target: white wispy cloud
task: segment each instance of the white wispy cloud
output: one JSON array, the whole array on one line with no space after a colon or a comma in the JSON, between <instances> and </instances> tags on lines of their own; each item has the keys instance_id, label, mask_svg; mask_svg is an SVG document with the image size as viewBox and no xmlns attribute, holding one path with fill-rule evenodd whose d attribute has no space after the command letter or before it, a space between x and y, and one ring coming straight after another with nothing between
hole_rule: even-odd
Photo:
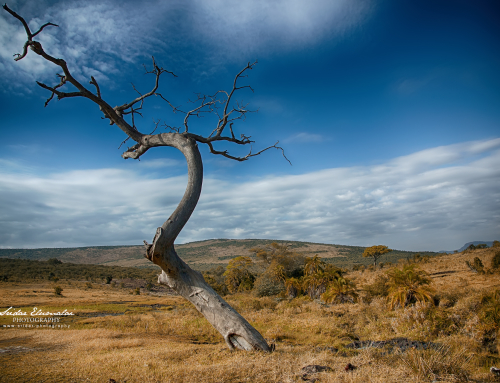
<instances>
[{"instance_id":1,"label":"white wispy cloud","mask_svg":"<svg viewBox=\"0 0 500 383\"><path fill-rule=\"evenodd\" d=\"M315 143L327 141L330 139L320 134L318 134L305 132L301 132L293 135L283 140L283 142L288 143Z\"/></svg>"},{"instance_id":2,"label":"white wispy cloud","mask_svg":"<svg viewBox=\"0 0 500 383\"><path fill-rule=\"evenodd\" d=\"M213 238L267 238L361 245L385 244L393 248L413 250L452 250L471 240L493 240L500 230L500 138L433 148L397 158L380 165L327 169L306 174L263 178L257 181L240 183L206 178L198 206L178 239L183 242ZM3 160L0 185L0 247L46 247L90 245L137 244L149 239L175 208L185 189L186 176L163 179L153 179L145 173L113 169L74 171L42 177L7 171L14 163Z\"/></svg>"},{"instance_id":3,"label":"white wispy cloud","mask_svg":"<svg viewBox=\"0 0 500 383\"><path fill-rule=\"evenodd\" d=\"M99 81L107 81L109 74L121 71L126 63L142 63L154 54L165 55L170 68L191 68L200 76L207 75L235 60L248 60L262 54L266 55L318 43L322 40L341 37L347 31L359 25L369 14L369 2L364 0L349 1L343 0L334 2L318 0L305 2L298 0L231 2L222 0L208 1L195 0L153 1L144 2L107 0L91 1L39 1L11 2L10 7L25 18L33 32L48 21L58 24L60 28L48 27L37 37L49 54L65 59L77 79L86 81L91 74ZM28 53L29 57L17 62L12 61L12 54L21 52L26 38L24 30L18 20L2 10L0 14L0 67L4 76L1 82L5 90L11 91L20 85L37 80L58 82L55 76L57 68L34 54Z\"/></svg>"},{"instance_id":4,"label":"white wispy cloud","mask_svg":"<svg viewBox=\"0 0 500 383\"><path fill-rule=\"evenodd\" d=\"M295 49L320 42L324 39L333 39L341 37L350 30L363 22L370 13L371 5L368 1L352 1L344 0L336 1L314 0L305 2L300 0L282 0L274 1L258 0L250 2L232 2L225 0L205 1L199 0L195 2L198 10L193 16L197 22L194 24L200 36L209 44L216 47L223 47L226 54L239 56L243 51L247 54L256 54L264 52L271 53L285 49Z\"/></svg>"}]
</instances>

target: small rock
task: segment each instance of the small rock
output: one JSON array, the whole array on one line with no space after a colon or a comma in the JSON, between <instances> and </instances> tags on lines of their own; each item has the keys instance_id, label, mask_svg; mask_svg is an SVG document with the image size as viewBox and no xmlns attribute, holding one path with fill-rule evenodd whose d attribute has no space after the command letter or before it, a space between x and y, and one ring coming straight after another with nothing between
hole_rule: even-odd
<instances>
[{"instance_id":1,"label":"small rock","mask_svg":"<svg viewBox=\"0 0 500 383\"><path fill-rule=\"evenodd\" d=\"M500 377L500 368L497 368L492 366L490 369L491 373L492 373L496 376Z\"/></svg>"},{"instance_id":2,"label":"small rock","mask_svg":"<svg viewBox=\"0 0 500 383\"><path fill-rule=\"evenodd\" d=\"M306 374L313 374L325 371L333 371L330 367L326 366L314 365L309 365L302 368L302 372Z\"/></svg>"},{"instance_id":3,"label":"small rock","mask_svg":"<svg viewBox=\"0 0 500 383\"><path fill-rule=\"evenodd\" d=\"M350 363L348 363L345 368L345 371L352 371L356 369L357 367L353 365Z\"/></svg>"}]
</instances>

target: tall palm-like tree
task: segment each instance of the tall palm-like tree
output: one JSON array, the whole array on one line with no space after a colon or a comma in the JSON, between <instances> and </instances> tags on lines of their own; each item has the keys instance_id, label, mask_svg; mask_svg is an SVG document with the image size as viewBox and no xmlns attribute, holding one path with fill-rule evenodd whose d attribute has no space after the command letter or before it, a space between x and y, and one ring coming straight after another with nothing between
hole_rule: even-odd
<instances>
[{"instance_id":1,"label":"tall palm-like tree","mask_svg":"<svg viewBox=\"0 0 500 383\"><path fill-rule=\"evenodd\" d=\"M396 268L391 269L387 274L388 278L389 295L388 298L390 307L393 308L399 306L405 307L416 302L432 302L434 290L429 286L432 280L428 276L426 272L417 268L415 264L404 265L402 269Z\"/></svg>"},{"instance_id":2,"label":"tall palm-like tree","mask_svg":"<svg viewBox=\"0 0 500 383\"><path fill-rule=\"evenodd\" d=\"M351 281L342 277L341 277L331 282L326 292L321 295L321 298L327 303L354 303L356 300L358 295L356 291L354 283Z\"/></svg>"},{"instance_id":3,"label":"tall palm-like tree","mask_svg":"<svg viewBox=\"0 0 500 383\"><path fill-rule=\"evenodd\" d=\"M310 275L315 274L320 271L324 270L326 266L326 263L317 255L313 256L315 257L310 257L306 258L306 261L304 269L304 274L306 275Z\"/></svg>"}]
</instances>

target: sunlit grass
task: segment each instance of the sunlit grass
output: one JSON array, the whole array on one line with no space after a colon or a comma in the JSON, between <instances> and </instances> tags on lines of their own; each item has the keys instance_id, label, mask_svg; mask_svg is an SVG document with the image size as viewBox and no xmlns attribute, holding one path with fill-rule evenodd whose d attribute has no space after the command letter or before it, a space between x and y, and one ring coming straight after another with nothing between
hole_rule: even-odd
<instances>
[{"instance_id":1,"label":"sunlit grass","mask_svg":"<svg viewBox=\"0 0 500 383\"><path fill-rule=\"evenodd\" d=\"M62 284L63 297L55 297L48 282L35 284L0 283L2 308L13 307L29 312L36 306L46 311L74 310L75 316L62 319L62 323L70 324L69 329L36 329L0 328L0 350L8 350L0 353L1 382L43 381L58 382L107 382L111 379L122 382L302 382L301 368L310 364L329 366L334 370L315 375L319 382L415 382L445 379L449 381L494 381L489 371L490 366L500 364L499 354L492 349L499 345L489 341L497 330L492 323L483 321L483 299L500 286L498 274L477 275L467 271L464 260L479 255L485 265L489 265L488 253L484 251L476 254L440 257L420 266L430 274L443 271L456 271L433 280L440 302L438 308L426 302L390 311L386 299L381 297L363 298L356 304L324 305L304 297L291 300L269 297L257 298L247 293L225 297L267 340L276 344L276 352L269 354L257 352L229 352L222 338L195 309L189 302L174 296L130 295L128 290L95 283L92 289L86 291L84 283ZM346 347L355 340L380 341L402 337L423 342L431 342L435 348L399 350L387 347L356 349ZM374 272L351 272L349 277L354 278L358 287L373 282L385 269ZM348 362L355 366L356 370L344 371Z\"/></svg>"}]
</instances>

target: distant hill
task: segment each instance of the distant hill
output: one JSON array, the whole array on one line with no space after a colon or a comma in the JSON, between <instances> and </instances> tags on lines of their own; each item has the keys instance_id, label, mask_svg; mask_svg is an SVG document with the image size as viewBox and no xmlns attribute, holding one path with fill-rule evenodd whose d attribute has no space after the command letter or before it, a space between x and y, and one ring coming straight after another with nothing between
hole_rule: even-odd
<instances>
[{"instance_id":1,"label":"distant hill","mask_svg":"<svg viewBox=\"0 0 500 383\"><path fill-rule=\"evenodd\" d=\"M256 247L262 247L275 242L288 245L292 249L307 256L313 256L317 254L327 262L332 263L340 267L351 267L355 264L372 265L372 259L361 257L365 247L325 244L306 242L274 240L246 239L242 240L222 239L214 239L189 243L176 246L176 250L180 257L192 267L199 270L205 270L218 265L226 266L229 260L238 256L251 256L250 249ZM145 251L144 246L97 246L93 247L63 248L23 249L0 249L0 258L43 260L54 258L70 263L145 268L158 267L145 259L143 255ZM405 259L413 257L416 252L395 250L381 257L380 261L396 263L401 258ZM434 252L417 252L422 255L434 256L438 254Z\"/></svg>"},{"instance_id":2,"label":"distant hill","mask_svg":"<svg viewBox=\"0 0 500 383\"><path fill-rule=\"evenodd\" d=\"M480 244L485 244L489 247L492 247L493 245L493 241L472 241L474 242L469 242L464 245L459 249L458 248L458 252L461 252L468 248L472 243L475 247L476 246Z\"/></svg>"}]
</instances>

